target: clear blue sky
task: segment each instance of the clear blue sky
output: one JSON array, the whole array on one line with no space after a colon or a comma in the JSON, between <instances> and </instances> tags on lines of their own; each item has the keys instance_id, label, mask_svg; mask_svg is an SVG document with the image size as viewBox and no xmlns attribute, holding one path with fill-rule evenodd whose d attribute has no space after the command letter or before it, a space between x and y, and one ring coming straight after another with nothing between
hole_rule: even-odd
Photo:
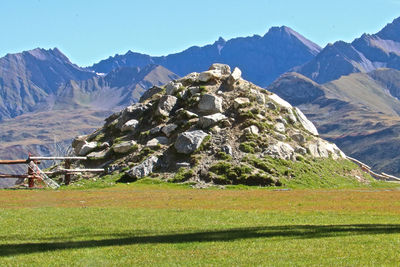
<instances>
[{"instance_id":1,"label":"clear blue sky","mask_svg":"<svg viewBox=\"0 0 400 267\"><path fill-rule=\"evenodd\" d=\"M287 25L322 46L340 39L350 41L364 33L374 33L400 15L400 0L244 0L204 0L200 1L180 0L29 0L0 0L0 57L8 53L13 53L38 47L47 48L57 47L62 51L75 63L82 66L90 65L116 53L123 54L130 50L155 55L164 55L180 51L192 45L203 45L214 42L220 35L225 39L256 34L264 35L271 26Z\"/></svg>"}]
</instances>

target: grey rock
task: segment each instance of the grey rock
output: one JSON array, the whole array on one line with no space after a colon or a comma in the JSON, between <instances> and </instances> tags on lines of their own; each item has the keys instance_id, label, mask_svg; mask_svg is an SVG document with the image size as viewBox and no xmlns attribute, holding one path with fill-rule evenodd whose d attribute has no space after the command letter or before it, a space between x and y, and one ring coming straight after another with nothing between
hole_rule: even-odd
<instances>
[{"instance_id":1,"label":"grey rock","mask_svg":"<svg viewBox=\"0 0 400 267\"><path fill-rule=\"evenodd\" d=\"M92 152L87 155L88 158L94 160L98 159L102 159L106 156L109 151L109 149L104 149L104 150L96 152Z\"/></svg>"},{"instance_id":2,"label":"grey rock","mask_svg":"<svg viewBox=\"0 0 400 267\"><path fill-rule=\"evenodd\" d=\"M241 78L242 73L240 69L236 67L235 67L233 71L229 77L228 79L228 83L233 84Z\"/></svg>"},{"instance_id":3,"label":"grey rock","mask_svg":"<svg viewBox=\"0 0 400 267\"><path fill-rule=\"evenodd\" d=\"M177 80L179 82L187 84L190 84L198 81L199 75L199 73L195 72L193 72Z\"/></svg>"},{"instance_id":4,"label":"grey rock","mask_svg":"<svg viewBox=\"0 0 400 267\"><path fill-rule=\"evenodd\" d=\"M202 72L201 72L198 79L201 82L209 82L211 80L219 79L223 76L222 75L220 70L210 70Z\"/></svg>"},{"instance_id":5,"label":"grey rock","mask_svg":"<svg viewBox=\"0 0 400 267\"><path fill-rule=\"evenodd\" d=\"M266 103L266 106L268 109L275 110L277 109L277 107L274 103L269 101L269 102Z\"/></svg>"},{"instance_id":6,"label":"grey rock","mask_svg":"<svg viewBox=\"0 0 400 267\"><path fill-rule=\"evenodd\" d=\"M298 146L295 147L295 152L299 154L303 155L307 154L307 151L304 147Z\"/></svg>"},{"instance_id":7,"label":"grey rock","mask_svg":"<svg viewBox=\"0 0 400 267\"><path fill-rule=\"evenodd\" d=\"M279 105L288 109L292 109L292 105L290 104L286 101L281 98L277 95L276 94L272 94L267 96L272 100Z\"/></svg>"},{"instance_id":8,"label":"grey rock","mask_svg":"<svg viewBox=\"0 0 400 267\"><path fill-rule=\"evenodd\" d=\"M140 164L134 167L126 173L130 176L130 177L138 179L143 178L143 177L148 175L153 172L153 170L156 166L158 162L158 158L156 156L152 156L148 158Z\"/></svg>"},{"instance_id":9,"label":"grey rock","mask_svg":"<svg viewBox=\"0 0 400 267\"><path fill-rule=\"evenodd\" d=\"M284 124L280 122L279 122L275 124L274 127L275 131L282 133L285 133L286 129Z\"/></svg>"},{"instance_id":10,"label":"grey rock","mask_svg":"<svg viewBox=\"0 0 400 267\"><path fill-rule=\"evenodd\" d=\"M279 116L276 120L276 121L285 124L283 125L287 125L287 121L281 116Z\"/></svg>"},{"instance_id":11,"label":"grey rock","mask_svg":"<svg viewBox=\"0 0 400 267\"><path fill-rule=\"evenodd\" d=\"M217 124L218 122L227 118L226 116L221 113L214 113L216 114L200 117L198 123L199 127L205 129L212 126Z\"/></svg>"},{"instance_id":12,"label":"grey rock","mask_svg":"<svg viewBox=\"0 0 400 267\"><path fill-rule=\"evenodd\" d=\"M199 148L204 139L208 134L201 130L193 130L195 131L190 131L184 132L178 135L178 137L174 145L177 151L177 152L185 154L190 154L194 152L195 150Z\"/></svg>"},{"instance_id":13,"label":"grey rock","mask_svg":"<svg viewBox=\"0 0 400 267\"><path fill-rule=\"evenodd\" d=\"M205 94L201 97L198 107L200 111L200 112L213 114L214 113L222 112L223 111L222 106L222 102L223 102L222 98L218 97L214 95L209 94Z\"/></svg>"},{"instance_id":14,"label":"grey rock","mask_svg":"<svg viewBox=\"0 0 400 267\"><path fill-rule=\"evenodd\" d=\"M180 83L176 83L172 81L170 82L165 86L167 96L168 95L172 95L176 93L183 85Z\"/></svg>"},{"instance_id":15,"label":"grey rock","mask_svg":"<svg viewBox=\"0 0 400 267\"><path fill-rule=\"evenodd\" d=\"M239 97L239 98L234 99L234 108L237 109L238 109L247 105L251 102L250 101L248 98L243 97Z\"/></svg>"},{"instance_id":16,"label":"grey rock","mask_svg":"<svg viewBox=\"0 0 400 267\"><path fill-rule=\"evenodd\" d=\"M162 131L161 130L163 126L157 126L149 130L151 132L149 133L153 135L158 133Z\"/></svg>"},{"instance_id":17,"label":"grey rock","mask_svg":"<svg viewBox=\"0 0 400 267\"><path fill-rule=\"evenodd\" d=\"M113 147L112 147L115 153L119 153L121 154L129 152L136 143L135 141L131 140L132 141L127 141L117 144L113 145Z\"/></svg>"},{"instance_id":18,"label":"grey rock","mask_svg":"<svg viewBox=\"0 0 400 267\"><path fill-rule=\"evenodd\" d=\"M152 139L147 142L146 146L151 147L156 147L160 145L167 145L169 141L167 137L159 136L161 137L157 137Z\"/></svg>"},{"instance_id":19,"label":"grey rock","mask_svg":"<svg viewBox=\"0 0 400 267\"><path fill-rule=\"evenodd\" d=\"M275 144L271 145L264 151L264 155L268 155L275 158L279 158L287 160L292 159L293 161L294 157L294 149L289 144L282 142L279 141Z\"/></svg>"},{"instance_id":20,"label":"grey rock","mask_svg":"<svg viewBox=\"0 0 400 267\"><path fill-rule=\"evenodd\" d=\"M78 156L84 156L91 152L92 151L96 148L97 148L97 142L89 142L85 141L85 142L81 147L81 148L78 153Z\"/></svg>"},{"instance_id":21,"label":"grey rock","mask_svg":"<svg viewBox=\"0 0 400 267\"><path fill-rule=\"evenodd\" d=\"M295 133L290 136L295 142L296 142L300 144L302 144L306 142L306 139L303 134L299 133Z\"/></svg>"},{"instance_id":22,"label":"grey rock","mask_svg":"<svg viewBox=\"0 0 400 267\"><path fill-rule=\"evenodd\" d=\"M141 103L150 98L154 95L162 92L163 90L163 88L157 86L153 86L153 87L145 91L141 97L140 98L139 102Z\"/></svg>"},{"instance_id":23,"label":"grey rock","mask_svg":"<svg viewBox=\"0 0 400 267\"><path fill-rule=\"evenodd\" d=\"M263 105L265 104L265 97L263 93L258 90L252 89L250 91L253 96L255 96L257 103Z\"/></svg>"},{"instance_id":24,"label":"grey rock","mask_svg":"<svg viewBox=\"0 0 400 267\"><path fill-rule=\"evenodd\" d=\"M295 106L295 111L298 117L300 123L301 123L305 130L306 130L312 134L316 136L318 136L319 135L317 129L313 123L307 119L305 115L296 107Z\"/></svg>"},{"instance_id":25,"label":"grey rock","mask_svg":"<svg viewBox=\"0 0 400 267\"><path fill-rule=\"evenodd\" d=\"M88 136L84 135L80 135L80 136L75 137L72 142L72 147L74 150L75 154L77 154L78 156L80 149L81 151L82 146L86 144L87 143L86 139L87 141Z\"/></svg>"},{"instance_id":26,"label":"grey rock","mask_svg":"<svg viewBox=\"0 0 400 267\"><path fill-rule=\"evenodd\" d=\"M149 106L142 103L137 103L135 104L134 104L125 108L121 113L120 118L119 116L118 121L117 128L121 129L121 128L125 123L126 122L132 119L137 119L142 116L145 111L149 109Z\"/></svg>"},{"instance_id":27,"label":"grey rock","mask_svg":"<svg viewBox=\"0 0 400 267\"><path fill-rule=\"evenodd\" d=\"M170 113L175 106L177 102L177 98L173 96L169 95L165 95L160 98L160 99L156 112L157 115L169 116Z\"/></svg>"},{"instance_id":28,"label":"grey rock","mask_svg":"<svg viewBox=\"0 0 400 267\"><path fill-rule=\"evenodd\" d=\"M297 119L292 110L293 109L289 109L288 111L288 115L286 117L289 122L289 123L293 124L297 122Z\"/></svg>"},{"instance_id":29,"label":"grey rock","mask_svg":"<svg viewBox=\"0 0 400 267\"><path fill-rule=\"evenodd\" d=\"M175 124L169 124L165 125L164 128L163 126L161 130L168 138L172 133L172 132L176 130L178 126Z\"/></svg>"},{"instance_id":30,"label":"grey rock","mask_svg":"<svg viewBox=\"0 0 400 267\"><path fill-rule=\"evenodd\" d=\"M250 134L257 135L259 134L259 130L257 126L253 125L250 126L244 129L244 132Z\"/></svg>"},{"instance_id":31,"label":"grey rock","mask_svg":"<svg viewBox=\"0 0 400 267\"><path fill-rule=\"evenodd\" d=\"M210 66L209 70L216 70L220 71L222 75L229 75L231 74L231 70L229 65L219 63L215 63Z\"/></svg>"},{"instance_id":32,"label":"grey rock","mask_svg":"<svg viewBox=\"0 0 400 267\"><path fill-rule=\"evenodd\" d=\"M284 141L288 138L283 134L279 133L275 133L275 135L276 139L282 141Z\"/></svg>"},{"instance_id":33,"label":"grey rock","mask_svg":"<svg viewBox=\"0 0 400 267\"><path fill-rule=\"evenodd\" d=\"M135 119L132 119L126 122L122 125L121 130L123 132L129 131L134 132L136 129L139 123L139 121Z\"/></svg>"},{"instance_id":34,"label":"grey rock","mask_svg":"<svg viewBox=\"0 0 400 267\"><path fill-rule=\"evenodd\" d=\"M188 88L188 91L192 96L201 92L201 90L199 86L192 86Z\"/></svg>"}]
</instances>

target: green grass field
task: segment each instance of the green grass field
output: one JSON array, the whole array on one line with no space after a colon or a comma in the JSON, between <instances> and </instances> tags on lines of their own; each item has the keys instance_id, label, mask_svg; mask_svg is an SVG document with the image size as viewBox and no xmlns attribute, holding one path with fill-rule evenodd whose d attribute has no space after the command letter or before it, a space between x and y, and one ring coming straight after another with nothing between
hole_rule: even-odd
<instances>
[{"instance_id":1,"label":"green grass field","mask_svg":"<svg viewBox=\"0 0 400 267\"><path fill-rule=\"evenodd\" d=\"M328 266L368 266L375 265L398 266L400 259L400 191L393 184L387 189L372 188L348 189L323 189L269 190L257 188L212 189L192 189L187 186L158 183L152 184L147 181L124 185L118 185L110 188L81 190L0 190L0 266L123 266L142 265L161 266L169 265L202 266L220 265L271 266L321 265Z\"/></svg>"}]
</instances>

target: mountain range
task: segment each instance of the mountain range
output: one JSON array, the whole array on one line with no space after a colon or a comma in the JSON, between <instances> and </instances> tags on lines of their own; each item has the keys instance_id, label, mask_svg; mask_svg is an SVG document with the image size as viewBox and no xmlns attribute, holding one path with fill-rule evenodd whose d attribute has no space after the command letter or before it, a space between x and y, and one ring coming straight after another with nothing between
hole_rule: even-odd
<instances>
[{"instance_id":1,"label":"mountain range","mask_svg":"<svg viewBox=\"0 0 400 267\"><path fill-rule=\"evenodd\" d=\"M240 37L229 40L219 39L212 44L192 47L178 53L157 57L130 51L123 55L115 55L85 68L75 65L57 48L47 50L39 48L16 54L9 54L0 59L0 123L1 135L0 158L13 158L22 156L29 151L38 154L65 153L67 142L76 135L86 133L100 126L103 119L109 114L137 101L146 90L154 85L160 85L192 72L202 71L215 62L225 63L233 67L238 66L243 72L243 78L274 92L301 108L316 124L322 136L335 142L347 153L367 162L379 170L399 174L398 161L391 148L400 145L400 141L396 133L399 126L399 102L400 17L375 34L364 34L350 43L339 41L322 48L288 27L273 27L263 36Z\"/></svg>"},{"instance_id":2,"label":"mountain range","mask_svg":"<svg viewBox=\"0 0 400 267\"><path fill-rule=\"evenodd\" d=\"M191 72L199 72L209 67L212 63L217 62L239 67L243 73L243 78L247 79L260 86L267 86L281 74L298 65L304 64L315 57L319 53L321 49L318 45L312 42L289 27L283 26L281 27L273 27L263 36L255 35L251 37L247 37L235 38L227 41L221 38L212 44L201 47L195 46L189 48L179 53L171 54L167 56L155 57L130 51L123 55L116 55L92 65L89 69L99 73L107 73L116 68L130 66L137 66L141 67L151 64L157 64L165 67L180 76L183 76Z\"/></svg>"}]
</instances>

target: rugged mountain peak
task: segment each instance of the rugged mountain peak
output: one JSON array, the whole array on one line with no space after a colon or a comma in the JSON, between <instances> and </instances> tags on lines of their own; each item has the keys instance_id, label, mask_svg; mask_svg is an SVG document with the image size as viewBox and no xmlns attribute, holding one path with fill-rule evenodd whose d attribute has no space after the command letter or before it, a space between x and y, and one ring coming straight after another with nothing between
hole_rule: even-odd
<instances>
[{"instance_id":1,"label":"rugged mountain peak","mask_svg":"<svg viewBox=\"0 0 400 267\"><path fill-rule=\"evenodd\" d=\"M308 48L314 55L318 54L321 50L322 48L318 45L309 40L294 30L289 27L285 26L282 26L278 27L271 27L269 31L264 35L263 39L277 38L280 39L296 39Z\"/></svg>"},{"instance_id":2,"label":"rugged mountain peak","mask_svg":"<svg viewBox=\"0 0 400 267\"><path fill-rule=\"evenodd\" d=\"M392 23L387 24L383 29L376 34L376 35L382 39L395 41L400 42L400 17L399 17L395 19L394 19Z\"/></svg>"},{"instance_id":3,"label":"rugged mountain peak","mask_svg":"<svg viewBox=\"0 0 400 267\"><path fill-rule=\"evenodd\" d=\"M152 87L139 103L132 105L106 119L104 127L87 136L78 136L72 144L77 155L87 155L90 160L82 163L91 166L110 167L111 172L121 172L126 180L135 180L147 176L156 176L162 179L175 182L191 181L197 184L211 183L220 184L282 185L281 177L271 164L276 159L291 161L311 160L321 158L343 159L345 155L333 144L319 138L316 128L304 115L301 111L276 95L241 78L241 71L235 67L232 72L228 65L214 63L208 70L200 73L192 73L180 79L172 81L161 87Z\"/></svg>"}]
</instances>

